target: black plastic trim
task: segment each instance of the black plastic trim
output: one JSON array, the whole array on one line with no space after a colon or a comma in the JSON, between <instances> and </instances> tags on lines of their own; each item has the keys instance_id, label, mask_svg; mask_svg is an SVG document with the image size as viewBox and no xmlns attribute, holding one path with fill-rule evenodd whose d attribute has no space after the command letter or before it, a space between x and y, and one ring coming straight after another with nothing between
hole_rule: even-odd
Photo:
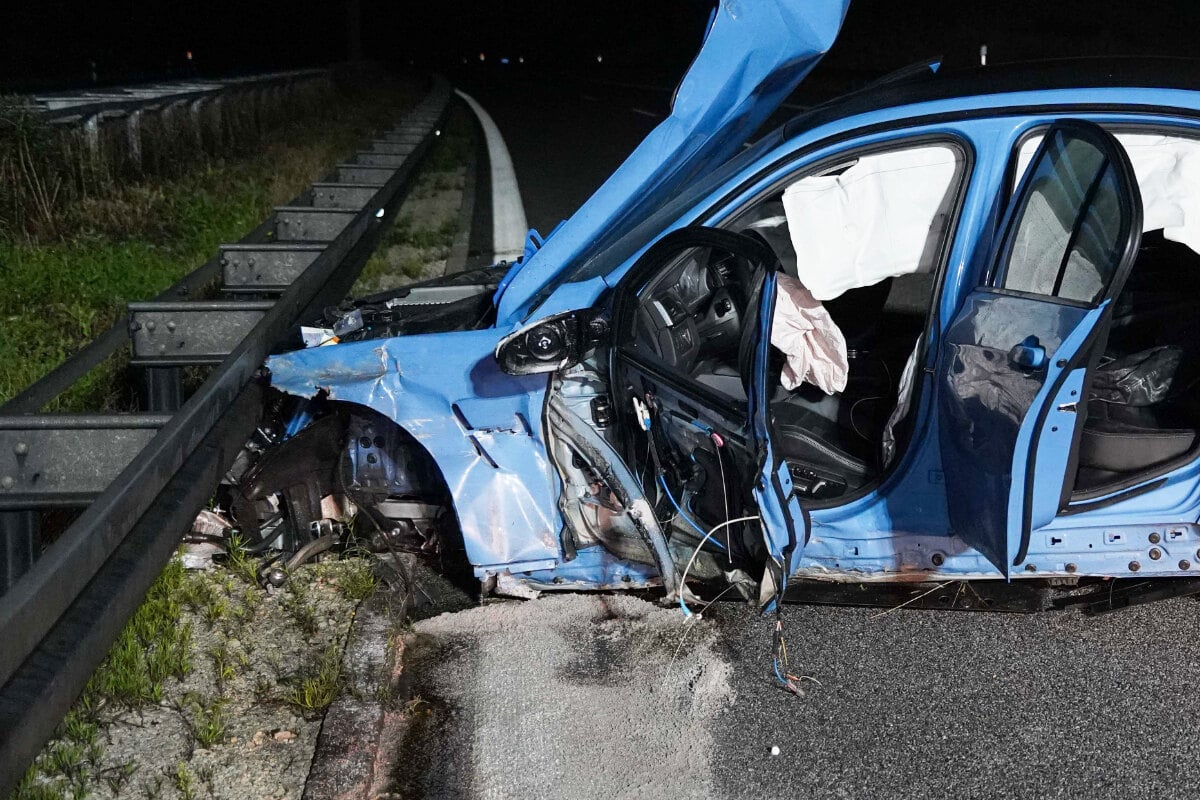
<instances>
[{"instance_id":1,"label":"black plastic trim","mask_svg":"<svg viewBox=\"0 0 1200 800\"><path fill-rule=\"evenodd\" d=\"M1123 491L1118 490L1115 494L1108 494L1109 490L1105 490L1105 495L1099 499L1085 502L1074 502L1059 510L1059 516L1068 516L1109 507L1123 501L1143 495L1155 490L1166 484L1167 479L1163 477Z\"/></svg>"}]
</instances>

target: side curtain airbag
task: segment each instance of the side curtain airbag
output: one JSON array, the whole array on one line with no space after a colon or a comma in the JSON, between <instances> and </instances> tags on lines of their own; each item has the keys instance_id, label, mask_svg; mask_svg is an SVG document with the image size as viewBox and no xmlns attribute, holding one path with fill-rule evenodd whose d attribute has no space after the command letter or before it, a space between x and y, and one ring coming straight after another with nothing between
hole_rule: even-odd
<instances>
[{"instance_id":1,"label":"side curtain airbag","mask_svg":"<svg viewBox=\"0 0 1200 800\"><path fill-rule=\"evenodd\" d=\"M911 273L932 271L946 229L960 165L959 151L942 144L862 156L852 165L837 174L806 176L785 188L783 204L797 261L796 274L817 300L828 301L853 288L871 286L887 278Z\"/></svg>"}]
</instances>

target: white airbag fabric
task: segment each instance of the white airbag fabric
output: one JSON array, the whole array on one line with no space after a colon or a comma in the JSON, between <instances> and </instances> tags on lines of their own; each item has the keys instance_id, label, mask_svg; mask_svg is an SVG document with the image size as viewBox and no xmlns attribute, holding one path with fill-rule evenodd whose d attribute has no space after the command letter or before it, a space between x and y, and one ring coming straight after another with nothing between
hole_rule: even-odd
<instances>
[{"instance_id":1,"label":"white airbag fabric","mask_svg":"<svg viewBox=\"0 0 1200 800\"><path fill-rule=\"evenodd\" d=\"M1116 133L1116 138L1126 151L1136 176L1143 203L1143 231L1163 230L1164 238L1184 244L1195 252L1200 253L1200 139L1149 134ZM1042 138L1037 135L1023 143L1018 158L1017 175L1023 176Z\"/></svg>"},{"instance_id":2,"label":"white airbag fabric","mask_svg":"<svg viewBox=\"0 0 1200 800\"><path fill-rule=\"evenodd\" d=\"M794 390L804 382L811 383L830 395L845 389L848 375L847 347L844 336L822 304L816 300L799 280L779 272L771 331L771 344L783 352L787 359L781 375L781 385L788 390Z\"/></svg>"},{"instance_id":3,"label":"white airbag fabric","mask_svg":"<svg viewBox=\"0 0 1200 800\"><path fill-rule=\"evenodd\" d=\"M932 270L949 215L959 160L957 151L947 146L935 145L864 156L839 175L807 176L788 186L782 198L797 262L797 276L817 300L831 300L851 288L870 286L889 277Z\"/></svg>"}]
</instances>

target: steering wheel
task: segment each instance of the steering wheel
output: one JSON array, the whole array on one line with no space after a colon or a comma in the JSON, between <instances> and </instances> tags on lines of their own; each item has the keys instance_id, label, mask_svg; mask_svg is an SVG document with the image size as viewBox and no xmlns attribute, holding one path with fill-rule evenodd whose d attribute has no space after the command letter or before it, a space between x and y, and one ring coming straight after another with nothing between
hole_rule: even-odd
<instances>
[{"instance_id":1,"label":"steering wheel","mask_svg":"<svg viewBox=\"0 0 1200 800\"><path fill-rule=\"evenodd\" d=\"M633 272L653 275L689 249L707 248L709 252L704 263L707 296L700 306L677 286L657 291L649 298L644 297L621 313L632 312L642 333L639 337L659 359L689 374L701 356L701 346L711 353L736 355L756 270L775 261L775 253L761 237L712 228L690 227L672 232L651 247L634 267Z\"/></svg>"}]
</instances>

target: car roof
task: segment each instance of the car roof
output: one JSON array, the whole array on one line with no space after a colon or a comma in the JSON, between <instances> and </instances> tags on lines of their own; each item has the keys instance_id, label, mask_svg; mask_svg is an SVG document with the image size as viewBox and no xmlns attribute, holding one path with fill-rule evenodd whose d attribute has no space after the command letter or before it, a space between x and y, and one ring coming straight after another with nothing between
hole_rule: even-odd
<instances>
[{"instance_id":1,"label":"car roof","mask_svg":"<svg viewBox=\"0 0 1200 800\"><path fill-rule=\"evenodd\" d=\"M838 122L876 111L892 109L891 116L902 117L907 106L958 100L956 115L975 98L993 98L979 107L997 107L996 95L1022 93L1021 106L1030 105L1029 92L1083 89L1078 102L1085 102L1087 89L1132 87L1197 91L1196 108L1200 107L1200 59L1153 58L1067 59L999 65L961 70L932 70L913 65L886 76L858 91L846 94L804 111L773 130L717 168L707 173L656 211L645 216L637 228L647 231L666 224L696 199L712 191L793 137L829 124L839 127ZM532 303L530 317L560 283L581 281L608 275L640 249L647 234L613 242L583 259L558 282L550 286ZM1053 101L1047 97L1047 104L1063 101L1061 95Z\"/></svg>"},{"instance_id":2,"label":"car roof","mask_svg":"<svg viewBox=\"0 0 1200 800\"><path fill-rule=\"evenodd\" d=\"M1098 88L1143 88L1200 90L1200 59L1155 57L1111 57L1107 58L1068 58L1055 60L1022 62L959 70L918 70L907 68L894 73L899 77L893 81L886 76L863 89L838 97L804 112L785 125L784 137L802 128L809 128L824 122L877 110L933 101L1020 92Z\"/></svg>"}]
</instances>

